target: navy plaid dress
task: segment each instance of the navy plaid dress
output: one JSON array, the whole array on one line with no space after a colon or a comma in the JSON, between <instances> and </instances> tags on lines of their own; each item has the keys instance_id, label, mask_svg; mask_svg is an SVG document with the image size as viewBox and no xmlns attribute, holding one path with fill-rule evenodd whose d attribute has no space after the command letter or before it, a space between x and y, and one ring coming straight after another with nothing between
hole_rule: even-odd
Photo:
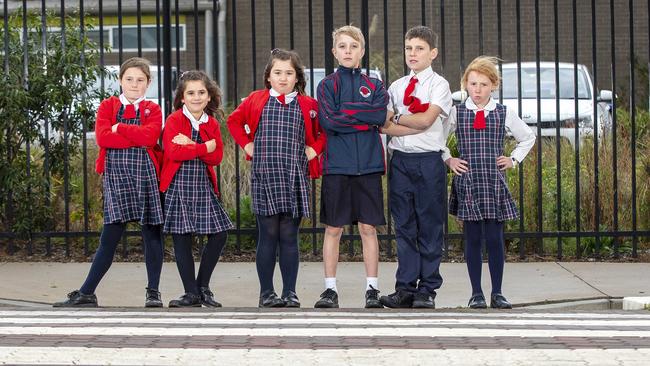
<instances>
[{"instance_id":1,"label":"navy plaid dress","mask_svg":"<svg viewBox=\"0 0 650 366\"><path fill-rule=\"evenodd\" d=\"M505 132L506 107L500 104L486 116L486 128L478 131L473 128L474 113L462 104L457 106L457 116L456 135L460 158L469 162L469 172L453 177L449 208L450 213L465 221L478 221L490 219L501 221L515 219L519 216L515 203L508 189L504 174L498 167L496 161L497 157L503 155Z\"/></svg>"},{"instance_id":2,"label":"navy plaid dress","mask_svg":"<svg viewBox=\"0 0 650 366\"><path fill-rule=\"evenodd\" d=\"M213 234L233 228L233 224L220 203L215 192L207 171L208 166L198 158L182 162L171 183L165 195L165 220L163 229L164 233L181 234L193 233L200 234ZM197 143L203 143L198 131L192 129L191 139Z\"/></svg>"},{"instance_id":3,"label":"navy plaid dress","mask_svg":"<svg viewBox=\"0 0 650 366\"><path fill-rule=\"evenodd\" d=\"M295 98L287 105L283 105L274 97L270 97L263 110L260 119L254 142L254 152L252 164L252 207L255 214L269 216L281 213L290 213L294 218L310 216L309 205L310 183L308 177L308 163L305 151L305 128L301 109Z\"/></svg>"},{"instance_id":4,"label":"navy plaid dress","mask_svg":"<svg viewBox=\"0 0 650 366\"><path fill-rule=\"evenodd\" d=\"M137 221L141 224L156 225L162 224L163 216L155 167L145 147L132 147L125 149L107 149L105 168L103 179L104 201L104 224L122 223ZM117 122L132 125L140 125L140 115L138 109L134 119L123 119L124 108L123 104L117 114Z\"/></svg>"}]
</instances>

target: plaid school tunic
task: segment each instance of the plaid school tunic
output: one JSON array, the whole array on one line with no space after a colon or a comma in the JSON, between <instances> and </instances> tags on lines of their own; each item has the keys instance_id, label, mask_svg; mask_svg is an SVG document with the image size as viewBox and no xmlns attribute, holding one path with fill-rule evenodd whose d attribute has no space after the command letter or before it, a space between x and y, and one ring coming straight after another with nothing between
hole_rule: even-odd
<instances>
[{"instance_id":1,"label":"plaid school tunic","mask_svg":"<svg viewBox=\"0 0 650 366\"><path fill-rule=\"evenodd\" d=\"M500 104L486 116L486 128L478 131L473 128L474 113L462 104L457 106L457 121L456 136L460 158L467 161L469 165L469 172L453 177L449 208L450 213L465 221L477 221L489 219L494 219L501 221L516 219L518 215L515 203L508 189L504 174L498 167L496 161L497 157L503 155L505 132L506 107Z\"/></svg>"},{"instance_id":2,"label":"plaid school tunic","mask_svg":"<svg viewBox=\"0 0 650 366\"><path fill-rule=\"evenodd\" d=\"M103 178L104 200L104 224L122 223L137 221L141 224L158 225L163 223L163 215L155 167L145 147L132 147L125 149L107 149L105 168ZM140 114L138 109L136 112L136 117L132 119L123 119L125 108L123 104L117 114L117 123L140 125Z\"/></svg>"},{"instance_id":3,"label":"plaid school tunic","mask_svg":"<svg viewBox=\"0 0 650 366\"><path fill-rule=\"evenodd\" d=\"M165 220L163 229L164 233L181 234L193 233L200 234L212 234L225 231L234 227L228 215L223 208L218 199L206 171L206 165L198 158L191 160L184 161L175 175L165 195ZM191 139L199 144L203 142L198 131L192 128Z\"/></svg>"},{"instance_id":4,"label":"plaid school tunic","mask_svg":"<svg viewBox=\"0 0 650 366\"><path fill-rule=\"evenodd\" d=\"M274 97L270 97L263 110L254 141L254 152L252 162L252 209L255 214L267 216L283 213L291 213L294 218L301 217L310 217L309 200L310 184L308 178L308 162L305 152L305 128L301 110L295 98L287 105L283 105Z\"/></svg>"}]
</instances>

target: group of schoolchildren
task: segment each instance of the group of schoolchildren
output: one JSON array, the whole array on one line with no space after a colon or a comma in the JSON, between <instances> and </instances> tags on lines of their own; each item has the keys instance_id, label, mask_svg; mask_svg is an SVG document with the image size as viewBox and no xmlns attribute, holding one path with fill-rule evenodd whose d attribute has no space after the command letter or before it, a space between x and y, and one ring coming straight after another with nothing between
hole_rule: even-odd
<instances>
[{"instance_id":1,"label":"group of schoolchildren","mask_svg":"<svg viewBox=\"0 0 650 366\"><path fill-rule=\"evenodd\" d=\"M252 210L256 217L258 233L256 263L260 286L259 307L301 307L296 288L299 263L298 231L302 217L310 217L310 179L322 176L320 220L325 227L323 249L325 289L313 307L338 308L336 275L343 226L356 224L361 238L366 275L365 308L435 308L436 290L442 286L441 268L447 168L454 173L448 211L463 222L466 261L472 289L468 307L485 309L488 305L481 287L482 245L485 241L492 286L489 307L505 309L512 306L500 291L505 259L503 224L518 215L503 172L521 162L535 143L535 134L514 112L493 100L490 94L500 86L496 58L481 56L470 62L462 76L461 87L469 97L454 108L449 83L430 67L438 52L436 34L426 26L413 27L405 34L405 61L411 72L385 89L381 81L365 74L360 67L365 49L364 34L355 26L344 26L333 31L333 52L339 67L317 86L317 100L305 95L306 76L298 53L274 48L264 71L264 89L252 92L227 119L228 130L252 164L251 179ZM128 222L136 221L141 225L148 279L145 307L163 307L158 285L163 261L162 233L172 236L175 258L185 293L169 303L169 307L221 307L208 284L233 225L221 203L214 168L222 161L223 149L219 120L224 120L219 87L202 71L188 71L181 75L173 103L174 110L162 128L160 107L143 98L151 80L148 60L133 57L123 64L118 75L123 94L103 100L96 115L96 140L100 150L95 170L103 176L104 224L98 249L84 284L54 307L98 307L95 289L112 263L115 250ZM379 248L376 227L385 224L382 179L387 167L381 133L391 137L387 148L391 154L388 198L396 232L398 266L394 293L380 296L378 281ZM192 252L193 234L207 235L197 273ZM274 289L273 279L277 256L284 286L279 296ZM503 151L506 134L512 135L518 143L508 157ZM452 157L446 140L455 132L459 157ZM157 145L162 132L162 149Z\"/></svg>"}]
</instances>

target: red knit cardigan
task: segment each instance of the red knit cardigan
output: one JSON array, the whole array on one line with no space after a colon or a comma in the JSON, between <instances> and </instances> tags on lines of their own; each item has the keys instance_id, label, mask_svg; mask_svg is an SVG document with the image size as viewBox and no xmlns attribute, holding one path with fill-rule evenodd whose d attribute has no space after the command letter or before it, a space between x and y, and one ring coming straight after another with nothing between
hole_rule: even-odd
<instances>
[{"instance_id":1,"label":"red knit cardigan","mask_svg":"<svg viewBox=\"0 0 650 366\"><path fill-rule=\"evenodd\" d=\"M157 104L151 101L144 100L139 103L140 119L140 125L131 125L119 123L116 134L112 132L112 127L116 122L117 114L122 104L118 97L113 96L102 101L98 109L95 125L95 136L96 142L100 149L95 168L96 172L100 174L104 173L105 165L106 149L124 149L134 147L146 147L148 153L154 164L157 176L160 177L160 166L156 151L157 142L161 132L161 127L162 116L160 108Z\"/></svg>"},{"instance_id":2,"label":"red knit cardigan","mask_svg":"<svg viewBox=\"0 0 650 366\"><path fill-rule=\"evenodd\" d=\"M169 188L174 176L184 161L191 160L197 158L201 159L206 165L206 171L213 185L214 191L218 194L218 189L215 171L213 167L221 163L223 156L223 145L221 136L219 123L210 115L207 122L199 125L199 135L204 142L214 139L216 143L216 147L214 151L210 153L207 152L207 148L206 143L185 145L179 145L172 142L173 138L180 133L191 138L192 128L190 120L184 115L182 110L177 110L168 117L166 121L163 133L163 145L164 149L162 170L160 182L160 191L165 192Z\"/></svg>"},{"instance_id":3,"label":"red knit cardigan","mask_svg":"<svg viewBox=\"0 0 650 366\"><path fill-rule=\"evenodd\" d=\"M270 97L269 89L254 91L240 104L236 110L231 113L227 121L228 128L235 141L242 149L249 143L254 141L255 134L263 109ZM318 105L316 100L310 97L302 95L298 95L297 100L302 112L305 128L305 141L306 145L312 147L319 156L322 152L326 141L326 135L318 121ZM309 173L311 178L318 178L321 174L321 167L318 156L309 161ZM247 155L246 159L250 161L251 157Z\"/></svg>"}]
</instances>

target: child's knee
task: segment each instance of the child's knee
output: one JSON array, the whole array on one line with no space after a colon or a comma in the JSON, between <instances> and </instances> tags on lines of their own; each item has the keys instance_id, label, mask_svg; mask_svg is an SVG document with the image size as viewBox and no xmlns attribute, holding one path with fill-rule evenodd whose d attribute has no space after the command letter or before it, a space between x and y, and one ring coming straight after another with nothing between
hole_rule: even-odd
<instances>
[{"instance_id":1,"label":"child's knee","mask_svg":"<svg viewBox=\"0 0 650 366\"><path fill-rule=\"evenodd\" d=\"M372 225L361 223L359 223L358 226L359 232L361 236L376 236L376 228Z\"/></svg>"},{"instance_id":2,"label":"child's knee","mask_svg":"<svg viewBox=\"0 0 650 366\"><path fill-rule=\"evenodd\" d=\"M329 237L339 237L342 235L343 231L343 227L340 227L326 226L325 231L325 235Z\"/></svg>"}]
</instances>

